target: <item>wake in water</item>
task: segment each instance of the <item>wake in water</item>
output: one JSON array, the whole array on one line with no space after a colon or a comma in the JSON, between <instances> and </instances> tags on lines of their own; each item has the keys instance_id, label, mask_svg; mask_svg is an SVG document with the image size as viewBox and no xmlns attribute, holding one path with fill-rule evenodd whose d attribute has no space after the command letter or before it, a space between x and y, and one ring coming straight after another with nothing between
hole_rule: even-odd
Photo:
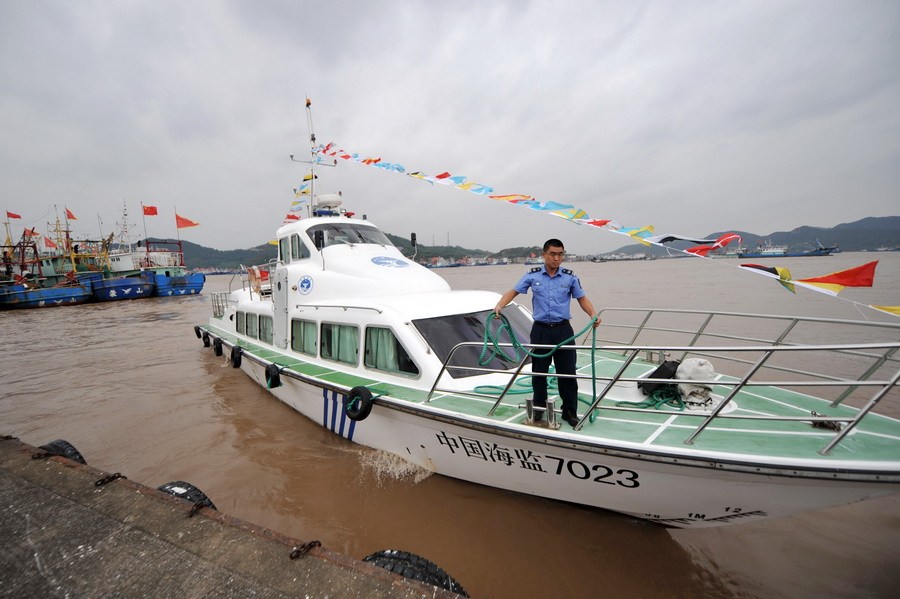
<instances>
[{"instance_id":1,"label":"wake in water","mask_svg":"<svg viewBox=\"0 0 900 599\"><path fill-rule=\"evenodd\" d=\"M406 481L417 484L431 476L433 472L404 460L395 454L386 451L367 448L357 450L363 470L373 474L380 487L386 481Z\"/></svg>"}]
</instances>

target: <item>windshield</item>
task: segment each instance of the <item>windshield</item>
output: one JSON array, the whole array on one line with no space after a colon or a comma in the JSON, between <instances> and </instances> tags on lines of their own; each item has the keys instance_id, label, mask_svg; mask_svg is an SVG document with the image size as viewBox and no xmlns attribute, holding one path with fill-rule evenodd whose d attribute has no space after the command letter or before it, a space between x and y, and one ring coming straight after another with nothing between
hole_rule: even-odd
<instances>
[{"instance_id":1,"label":"windshield","mask_svg":"<svg viewBox=\"0 0 900 599\"><path fill-rule=\"evenodd\" d=\"M414 320L414 324L442 362L446 361L453 347L462 342L482 342L484 337L485 322L491 311L485 310L466 314L457 314L433 318ZM455 353L451 364L455 368L448 368L449 374L455 378L485 374L465 367L477 367L482 348L473 346L462 348ZM509 321L517 339L524 344L529 343L531 323L519 309L511 309L503 312ZM510 362L495 357L482 367L496 369L508 369L517 367L519 362ZM500 343L511 343L508 333L504 332L497 341ZM500 327L501 321L494 319L491 324L494 332ZM505 354L515 358L515 350L511 348L504 348Z\"/></svg>"},{"instance_id":2,"label":"windshield","mask_svg":"<svg viewBox=\"0 0 900 599\"><path fill-rule=\"evenodd\" d=\"M324 238L324 247L337 244L346 244L367 243L388 246L393 245L383 232L374 226L362 225L346 222L336 221L332 223L314 225L307 230L309 235L314 241L316 231L322 231Z\"/></svg>"}]
</instances>

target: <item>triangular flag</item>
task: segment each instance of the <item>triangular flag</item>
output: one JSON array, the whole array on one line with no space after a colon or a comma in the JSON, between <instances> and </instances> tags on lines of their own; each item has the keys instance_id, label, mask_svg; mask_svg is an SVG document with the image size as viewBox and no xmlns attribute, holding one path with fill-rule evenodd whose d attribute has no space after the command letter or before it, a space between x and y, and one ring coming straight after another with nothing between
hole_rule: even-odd
<instances>
[{"instance_id":1,"label":"triangular flag","mask_svg":"<svg viewBox=\"0 0 900 599\"><path fill-rule=\"evenodd\" d=\"M49 238L45 236L44 237L44 244L47 249L55 249L59 246L54 242Z\"/></svg>"},{"instance_id":2,"label":"triangular flag","mask_svg":"<svg viewBox=\"0 0 900 599\"><path fill-rule=\"evenodd\" d=\"M783 287L791 292L796 294L795 288L791 279L791 273L787 268L781 267L769 267L762 265L746 263L739 266L769 277L776 278Z\"/></svg>"},{"instance_id":3,"label":"triangular flag","mask_svg":"<svg viewBox=\"0 0 900 599\"><path fill-rule=\"evenodd\" d=\"M874 280L875 271L878 261L876 260L857 267L841 271L834 272L823 276L796 280L795 282L819 288L827 292L837 294L846 287L871 287Z\"/></svg>"},{"instance_id":4,"label":"triangular flag","mask_svg":"<svg viewBox=\"0 0 900 599\"><path fill-rule=\"evenodd\" d=\"M22 217L18 214L8 211L6 213L8 219L21 219Z\"/></svg>"},{"instance_id":5,"label":"triangular flag","mask_svg":"<svg viewBox=\"0 0 900 599\"><path fill-rule=\"evenodd\" d=\"M179 215L175 212L176 224L176 228L180 229L181 228L185 228L199 226L199 223L186 218Z\"/></svg>"},{"instance_id":6,"label":"triangular flag","mask_svg":"<svg viewBox=\"0 0 900 599\"><path fill-rule=\"evenodd\" d=\"M67 208L65 208L65 210L66 218L70 220L77 220L77 219L73 213Z\"/></svg>"}]
</instances>

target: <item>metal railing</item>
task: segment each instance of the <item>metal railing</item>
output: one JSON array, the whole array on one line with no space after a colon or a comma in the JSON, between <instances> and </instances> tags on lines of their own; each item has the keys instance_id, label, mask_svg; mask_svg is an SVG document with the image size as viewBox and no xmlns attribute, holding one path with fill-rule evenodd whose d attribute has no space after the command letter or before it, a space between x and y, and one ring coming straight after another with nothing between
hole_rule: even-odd
<instances>
[{"instance_id":1,"label":"metal railing","mask_svg":"<svg viewBox=\"0 0 900 599\"><path fill-rule=\"evenodd\" d=\"M228 298L231 292L211 292L210 294L213 310L213 316L217 318L222 318L226 311L228 304Z\"/></svg>"},{"instance_id":2,"label":"metal railing","mask_svg":"<svg viewBox=\"0 0 900 599\"><path fill-rule=\"evenodd\" d=\"M611 352L623 354L622 364L612 376L593 376L585 374L563 375L552 372L549 376L590 380L599 391L574 429L579 431L594 410L633 412L647 412L643 408L600 405L617 383L659 382L672 383L670 379L625 376L626 369L643 353L664 355L697 356L727 361L747 368L733 379L691 380L695 385L731 387L720 403L708 413L679 412L678 414L704 419L683 442L689 445L716 419L797 421L829 424L836 429L836 435L818 452L826 456L898 383L900 376L900 361L896 356L900 346L900 325L819 318L769 316L753 314L675 310L609 309L603 312L617 311L638 313L642 317L638 326L611 323L604 317L604 328L636 329L629 342L594 347L566 346L580 353ZM731 415L721 413L741 391L753 387L814 387L842 390L831 406L838 406L855 390L873 390L853 417L826 417L813 413L808 416L748 415ZM481 348L480 342L465 342L452 348L437 375L426 400L430 401L437 392L481 399L496 399L487 414L491 416L507 396L524 369L526 356L514 368L505 370L454 363L454 359L463 348ZM809 322L816 326L863 327L871 337L875 327L884 332L890 339L868 343L800 343L788 339L798 326ZM490 374L502 374L510 377L498 395L439 387L445 374L451 374L455 368ZM769 338L759 337L759 330L752 337L714 331L710 326L717 317L760 319L783 323ZM861 366L860 373L844 375L775 363L780 358L805 355L813 356L806 363L823 364L823 370L836 359L846 358ZM702 316L702 321L696 329L650 326L650 318L661 313ZM640 337L651 332L686 335L689 342L679 345L653 345L636 343ZM800 377L793 380L761 380L757 377L763 372ZM721 346L697 344L702 339L728 340L731 344ZM554 346L523 344L528 349L546 351ZM883 369L888 373L883 379L872 378ZM513 344L497 344L502 348L513 349ZM828 332L816 331L819 336L827 336Z\"/></svg>"}]
</instances>

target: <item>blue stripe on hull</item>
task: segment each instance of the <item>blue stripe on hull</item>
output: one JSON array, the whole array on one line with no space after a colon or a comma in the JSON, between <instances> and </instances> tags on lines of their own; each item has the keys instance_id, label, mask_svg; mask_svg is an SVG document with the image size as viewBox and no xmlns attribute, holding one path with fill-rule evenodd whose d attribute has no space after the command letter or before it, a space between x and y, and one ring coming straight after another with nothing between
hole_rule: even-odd
<instances>
[{"instance_id":1,"label":"blue stripe on hull","mask_svg":"<svg viewBox=\"0 0 900 599\"><path fill-rule=\"evenodd\" d=\"M332 391L329 398L329 391L323 388L323 412L322 425L332 431L345 438L345 428L346 430L346 438L352 442L355 429L356 421L348 419L346 411L343 405L343 395L339 400L339 395L337 391ZM340 412L340 420L338 423L338 412Z\"/></svg>"}]
</instances>

